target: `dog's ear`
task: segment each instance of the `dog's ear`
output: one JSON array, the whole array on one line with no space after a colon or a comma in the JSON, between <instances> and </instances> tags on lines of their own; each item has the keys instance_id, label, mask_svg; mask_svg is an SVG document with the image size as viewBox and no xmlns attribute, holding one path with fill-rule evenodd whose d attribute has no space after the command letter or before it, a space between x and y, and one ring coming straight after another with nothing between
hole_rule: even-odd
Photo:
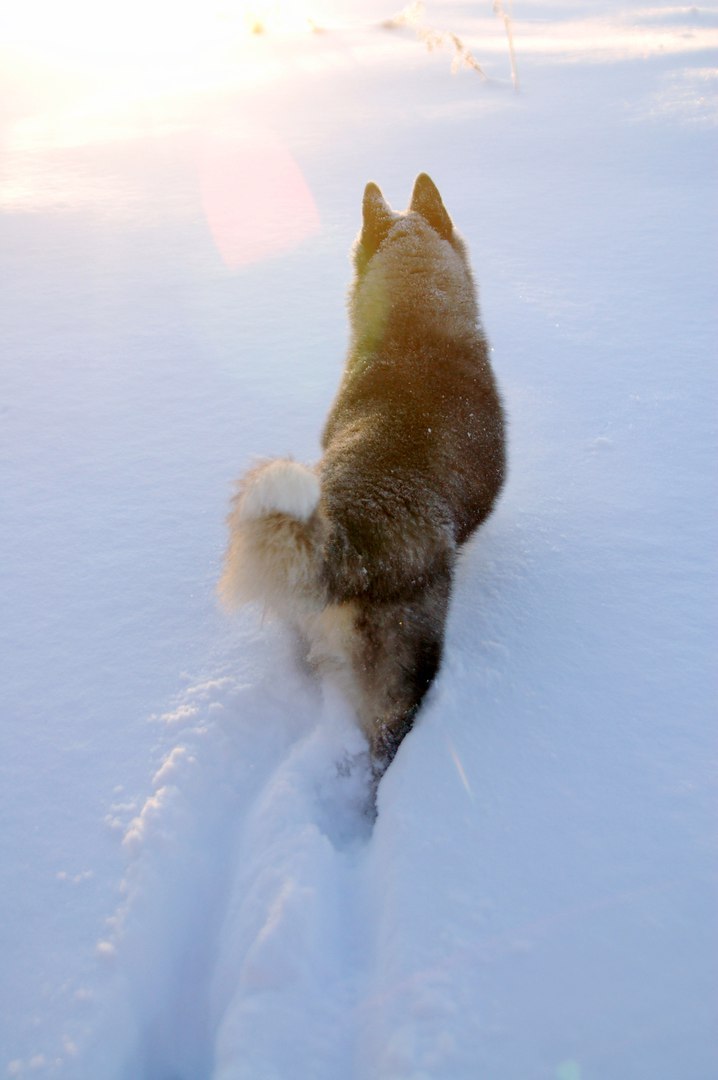
<instances>
[{"instance_id":1,"label":"dog's ear","mask_svg":"<svg viewBox=\"0 0 718 1080\"><path fill-rule=\"evenodd\" d=\"M409 209L420 214L442 238L450 240L453 233L453 224L445 208L436 185L426 173L421 173L416 179L413 190Z\"/></svg>"},{"instance_id":2,"label":"dog's ear","mask_svg":"<svg viewBox=\"0 0 718 1080\"><path fill-rule=\"evenodd\" d=\"M386 236L395 219L394 215L385 200L378 186L371 182L366 185L364 193L362 206L363 220L360 242L367 255L373 254L378 248Z\"/></svg>"}]
</instances>

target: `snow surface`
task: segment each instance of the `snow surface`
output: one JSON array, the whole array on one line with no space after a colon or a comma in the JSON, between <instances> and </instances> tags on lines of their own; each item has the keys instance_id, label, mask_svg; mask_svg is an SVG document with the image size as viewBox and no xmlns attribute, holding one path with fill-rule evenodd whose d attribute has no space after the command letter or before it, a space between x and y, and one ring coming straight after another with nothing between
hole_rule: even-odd
<instances>
[{"instance_id":1,"label":"snow surface","mask_svg":"<svg viewBox=\"0 0 718 1080\"><path fill-rule=\"evenodd\" d=\"M451 70L451 39L429 51L413 26L379 27L392 11L375 1L323 6L324 33L228 30L184 49L169 33L165 57L128 60L107 32L101 56L55 52L50 32L36 54L16 26L2 48L0 455L3 715L0 761L0 1073L98 1080L707 1080L718 1075L716 837L716 167L717 6L515 0L513 30L520 94L513 93L505 26L487 3L429 2L423 25L456 33L485 72ZM495 515L465 550L456 584L444 666L429 701L380 786L377 822L364 815L363 741L343 706L304 672L284 631L249 610L230 624L212 595L225 540L224 519L234 479L255 457L286 453L311 463L347 343L344 298L363 185L372 178L399 208L419 171L431 173L469 246L510 422L510 479Z\"/></svg>"}]
</instances>

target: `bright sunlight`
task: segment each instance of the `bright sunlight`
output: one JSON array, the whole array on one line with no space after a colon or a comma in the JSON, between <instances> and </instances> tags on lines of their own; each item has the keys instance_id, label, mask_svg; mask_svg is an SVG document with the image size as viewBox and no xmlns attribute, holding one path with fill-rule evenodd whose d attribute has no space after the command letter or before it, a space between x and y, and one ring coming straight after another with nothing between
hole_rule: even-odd
<instances>
[{"instance_id":1,"label":"bright sunlight","mask_svg":"<svg viewBox=\"0 0 718 1080\"><path fill-rule=\"evenodd\" d=\"M255 112L256 88L283 71L275 47L282 38L292 53L318 29L308 14L309 6L317 16L322 6L312 0L127 0L122 4L97 3L93 0L24 0L0 12L0 63L11 73L18 90L0 128L5 154L0 173L0 207L28 209L59 205L128 215L138 212L140 191L118 192L110 179L96 180L91 157L83 158L83 146L118 144L140 148L144 137L153 145L173 131L185 131L197 176L198 212L204 219L219 256L231 270L289 250L319 229L319 214L307 182L289 147L261 122ZM234 104L222 104L230 87ZM275 226L276 215L281 215L283 227Z\"/></svg>"},{"instance_id":2,"label":"bright sunlight","mask_svg":"<svg viewBox=\"0 0 718 1080\"><path fill-rule=\"evenodd\" d=\"M91 0L72 0L59 4L52 0L26 0L21 4L6 5L0 20L0 37L5 47L40 58L92 67L108 63L163 62L189 58L207 50L223 50L229 42L250 34L275 33L295 33L313 29L316 25L307 7L311 0L223 0L207 3L202 0L129 0L125 3L96 3Z\"/></svg>"}]
</instances>

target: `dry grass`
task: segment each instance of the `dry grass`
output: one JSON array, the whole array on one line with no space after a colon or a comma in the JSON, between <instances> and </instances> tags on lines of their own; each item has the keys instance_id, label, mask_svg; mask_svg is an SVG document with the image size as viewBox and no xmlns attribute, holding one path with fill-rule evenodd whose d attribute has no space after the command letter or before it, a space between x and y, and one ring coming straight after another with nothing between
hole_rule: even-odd
<instances>
[{"instance_id":1,"label":"dry grass","mask_svg":"<svg viewBox=\"0 0 718 1080\"><path fill-rule=\"evenodd\" d=\"M476 71L484 80L488 81L488 77L472 54L457 35L450 31L440 31L428 26L424 22L424 4L416 0L394 16L381 23L382 27L389 30L408 28L414 31L419 39L431 51L448 45L453 48L452 71L456 72L463 66L469 67Z\"/></svg>"},{"instance_id":2,"label":"dry grass","mask_svg":"<svg viewBox=\"0 0 718 1080\"><path fill-rule=\"evenodd\" d=\"M505 10L503 0L494 0L493 9L495 14L503 20L507 37L510 60L511 64L512 82L515 91L519 91L519 84L512 30L513 12L513 0L509 0L509 9L508 14Z\"/></svg>"},{"instance_id":3,"label":"dry grass","mask_svg":"<svg viewBox=\"0 0 718 1080\"><path fill-rule=\"evenodd\" d=\"M439 30L427 25L424 19L424 4L419 0L415 0L394 16L382 22L381 27L388 30L410 28L430 51L447 46L453 50L453 54L451 66L454 73L464 67L472 68L485 82L490 79L473 54L457 34L452 31ZM518 77L512 31L512 0L509 0L509 12L505 10L502 0L494 0L493 7L494 13L503 21L507 36L511 65L512 83L515 90L519 89Z\"/></svg>"}]
</instances>

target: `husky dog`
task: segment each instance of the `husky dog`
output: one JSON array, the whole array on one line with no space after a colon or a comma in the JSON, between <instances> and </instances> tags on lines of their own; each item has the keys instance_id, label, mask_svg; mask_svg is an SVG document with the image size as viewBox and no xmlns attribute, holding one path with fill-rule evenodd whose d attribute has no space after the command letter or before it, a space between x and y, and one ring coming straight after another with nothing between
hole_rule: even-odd
<instances>
[{"instance_id":1,"label":"husky dog","mask_svg":"<svg viewBox=\"0 0 718 1080\"><path fill-rule=\"evenodd\" d=\"M231 534L219 591L229 605L257 601L298 627L309 648L309 658L318 668L339 673L368 738L377 776L393 758L439 668L453 573L458 551L491 511L503 482L505 467L503 410L491 367L467 254L432 180L423 173L416 179L408 211L393 213L376 184L368 183L363 197L363 225L353 251L355 275L349 298L351 341L343 377L322 436L323 457L314 469L286 459L264 462L245 474L228 519Z\"/></svg>"}]
</instances>

